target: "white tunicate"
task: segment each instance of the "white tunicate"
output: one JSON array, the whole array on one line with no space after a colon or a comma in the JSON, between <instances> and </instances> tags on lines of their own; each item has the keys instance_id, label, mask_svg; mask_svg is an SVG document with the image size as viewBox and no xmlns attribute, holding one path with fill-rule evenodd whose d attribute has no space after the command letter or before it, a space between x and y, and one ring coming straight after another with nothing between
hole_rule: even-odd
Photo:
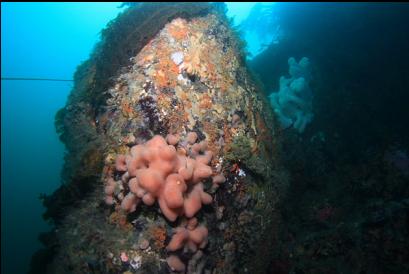
<instances>
[{"instance_id":1,"label":"white tunicate","mask_svg":"<svg viewBox=\"0 0 409 274\"><path fill-rule=\"evenodd\" d=\"M140 268L142 264L142 260L141 256L135 256L130 262L131 267L136 270Z\"/></svg>"},{"instance_id":2,"label":"white tunicate","mask_svg":"<svg viewBox=\"0 0 409 274\"><path fill-rule=\"evenodd\" d=\"M183 61L184 57L183 52L179 51L178 52L172 53L171 58L176 65L180 65Z\"/></svg>"}]
</instances>

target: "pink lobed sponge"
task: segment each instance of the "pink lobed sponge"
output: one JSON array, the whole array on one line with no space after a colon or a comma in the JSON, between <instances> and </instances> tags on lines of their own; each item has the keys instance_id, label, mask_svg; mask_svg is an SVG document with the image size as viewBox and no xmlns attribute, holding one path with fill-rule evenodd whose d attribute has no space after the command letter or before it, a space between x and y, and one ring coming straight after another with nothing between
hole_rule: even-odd
<instances>
[{"instance_id":1,"label":"pink lobed sponge","mask_svg":"<svg viewBox=\"0 0 409 274\"><path fill-rule=\"evenodd\" d=\"M191 252L196 253L198 249L202 249L206 247L207 243L208 231L206 227L202 225L198 226L198 222L196 218L191 218L186 222L182 223L182 225L174 229L174 233L166 249L171 252L186 248ZM185 266L178 256L172 254L167 258L167 262L169 266L172 270L182 272L185 270Z\"/></svg>"},{"instance_id":2,"label":"pink lobed sponge","mask_svg":"<svg viewBox=\"0 0 409 274\"><path fill-rule=\"evenodd\" d=\"M204 248L207 244L208 231L206 227L202 225L198 227L198 222L196 218L193 218L189 220L188 219L187 223L175 229L172 238L167 247L166 247L168 251L176 251L185 247L187 247L190 251L195 252L200 248Z\"/></svg>"},{"instance_id":3,"label":"pink lobed sponge","mask_svg":"<svg viewBox=\"0 0 409 274\"><path fill-rule=\"evenodd\" d=\"M115 164L116 172L123 172L120 182L115 182L112 178L108 178L105 188L106 202L111 205L114 201L114 193L116 185L123 184L122 189L130 189L129 193L121 193L116 196L121 202L121 208L126 211L131 212L135 210L140 201L149 206L158 201L160 209L167 219L173 222L180 216L191 218L200 210L203 204L208 204L212 203L212 197L204 191L203 180L210 178L213 174L210 164L213 154L207 147L207 141L196 142L198 138L197 133L191 132L186 135L185 142L180 142L180 136L169 134L166 139L161 136L157 135L145 143L133 146L128 155L118 155Z\"/></svg>"},{"instance_id":4,"label":"pink lobed sponge","mask_svg":"<svg viewBox=\"0 0 409 274\"><path fill-rule=\"evenodd\" d=\"M198 220L194 217L203 205L212 203L213 199L211 195L205 192L203 181L211 178L213 186L217 186L225 181L225 177L221 174L214 173L210 165L213 157L212 151L208 150L208 145L206 141L197 142L198 136L196 132L190 132L182 142L179 135L168 134L166 139L161 136L157 135L145 143L133 146L128 155L118 155L115 161L115 170L120 173L120 180L114 181L112 172L107 179L104 190L106 203L111 205L116 203L116 207L126 212L133 212L141 202L149 206L154 205L157 200L163 215L170 221L174 222L180 215L189 219L183 218L179 227L175 228L170 241L166 248L170 253L183 249L195 253L206 246L208 241L208 229L203 225L198 225ZM172 271L185 272L186 266L176 254L170 254L167 259L167 263Z\"/></svg>"},{"instance_id":5,"label":"pink lobed sponge","mask_svg":"<svg viewBox=\"0 0 409 274\"><path fill-rule=\"evenodd\" d=\"M181 272L183 272L184 273L186 268L185 264L181 261L179 257L175 255L170 255L166 260L168 264L172 271Z\"/></svg>"}]
</instances>

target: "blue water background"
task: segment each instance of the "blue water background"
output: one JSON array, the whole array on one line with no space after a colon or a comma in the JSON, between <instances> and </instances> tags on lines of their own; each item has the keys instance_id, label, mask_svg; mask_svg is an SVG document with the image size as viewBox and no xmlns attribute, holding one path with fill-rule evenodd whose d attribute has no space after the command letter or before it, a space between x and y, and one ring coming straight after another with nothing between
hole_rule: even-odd
<instances>
[{"instance_id":1,"label":"blue water background","mask_svg":"<svg viewBox=\"0 0 409 274\"><path fill-rule=\"evenodd\" d=\"M63 164L64 146L58 139L54 126L54 118L56 111L64 105L72 85L70 82L16 81L2 81L1 80L1 273L26 273L32 253L42 246L37 238L39 233L49 230L48 224L42 220L41 215L44 210L38 198L40 193L50 193L59 186L61 169ZM99 36L99 32L109 20L113 19L120 10L117 3L1 3L1 77L30 77L71 79L77 65L87 58Z\"/></svg>"}]
</instances>

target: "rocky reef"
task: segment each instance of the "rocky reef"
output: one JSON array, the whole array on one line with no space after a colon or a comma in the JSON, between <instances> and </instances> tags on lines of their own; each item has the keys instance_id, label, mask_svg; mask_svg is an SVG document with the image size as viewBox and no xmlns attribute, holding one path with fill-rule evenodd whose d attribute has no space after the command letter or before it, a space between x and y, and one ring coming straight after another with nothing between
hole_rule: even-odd
<instances>
[{"instance_id":1,"label":"rocky reef","mask_svg":"<svg viewBox=\"0 0 409 274\"><path fill-rule=\"evenodd\" d=\"M31 273L266 273L273 253L280 221L278 207L284 195L288 179L277 156L280 141L274 130L275 122L270 105L246 67L242 43L226 18L223 4L191 3L144 4L130 6L102 31L102 38L89 60L80 65L75 75L75 84L66 106L56 115L56 127L68 150L64 169L62 186L51 195L42 197L47 210L43 216L55 223L55 230L43 236L46 249L33 256Z\"/></svg>"}]
</instances>

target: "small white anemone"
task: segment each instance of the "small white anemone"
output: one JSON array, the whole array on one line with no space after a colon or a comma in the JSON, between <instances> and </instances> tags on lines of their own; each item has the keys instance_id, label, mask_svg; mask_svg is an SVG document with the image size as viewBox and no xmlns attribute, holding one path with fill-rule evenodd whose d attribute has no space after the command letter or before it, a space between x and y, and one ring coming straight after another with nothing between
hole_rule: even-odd
<instances>
[{"instance_id":1,"label":"small white anemone","mask_svg":"<svg viewBox=\"0 0 409 274\"><path fill-rule=\"evenodd\" d=\"M245 174L244 170L240 169L238 171L238 176L242 176L240 177L246 176L246 172Z\"/></svg>"},{"instance_id":2,"label":"small white anemone","mask_svg":"<svg viewBox=\"0 0 409 274\"><path fill-rule=\"evenodd\" d=\"M131 267L136 270L140 268L142 264L142 260L141 256L138 255L134 257L130 262Z\"/></svg>"},{"instance_id":3,"label":"small white anemone","mask_svg":"<svg viewBox=\"0 0 409 274\"><path fill-rule=\"evenodd\" d=\"M171 58L176 65L180 65L183 61L184 60L184 56L182 51L177 51L179 52L175 52L171 54Z\"/></svg>"}]
</instances>

